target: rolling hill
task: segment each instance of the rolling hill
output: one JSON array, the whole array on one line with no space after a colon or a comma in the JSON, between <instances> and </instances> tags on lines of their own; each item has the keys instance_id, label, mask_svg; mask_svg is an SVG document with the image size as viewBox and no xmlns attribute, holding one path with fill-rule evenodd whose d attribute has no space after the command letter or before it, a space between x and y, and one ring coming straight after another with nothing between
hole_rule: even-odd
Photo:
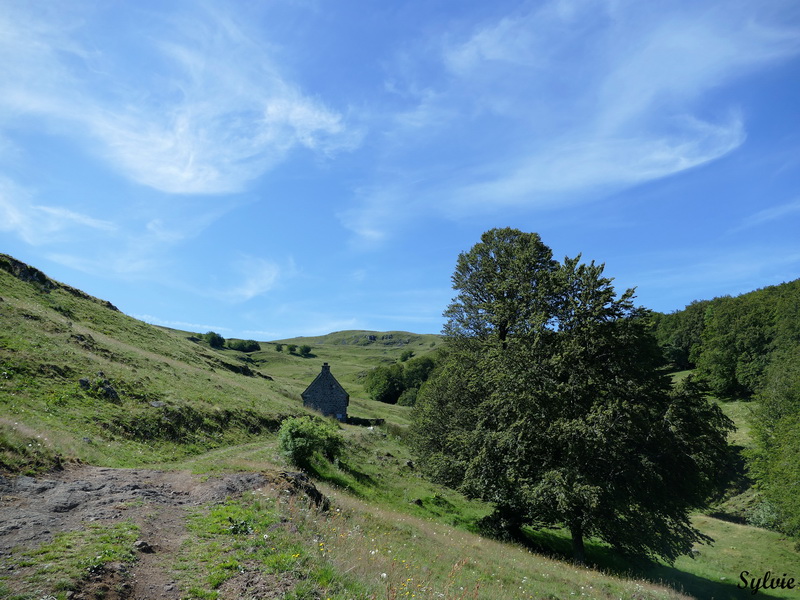
<instances>
[{"instance_id":1,"label":"rolling hill","mask_svg":"<svg viewBox=\"0 0 800 600\"><path fill-rule=\"evenodd\" d=\"M154 522L164 525L157 572L167 578L165 598L236 598L267 589L289 598L596 598L663 599L686 597L658 581L663 580L698 598L750 598L750 591L737 589L739 572L800 568L790 544L776 534L699 515L701 526L718 538L718 544L672 566L623 562L600 545L590 545L589 552L599 569L579 568L561 559L562 531L531 532L539 551L486 539L474 533L490 507L425 481L414 469L413 457L401 437L411 417L410 408L371 402L363 392L363 376L372 367L393 362L410 349L418 356L437 351L441 337L401 332L342 331L322 336L260 342L260 350L248 353L210 347L199 334L149 325L121 313L112 304L55 281L38 270L7 255L0 255L0 462L1 486L38 488L19 474L37 475L54 490L104 478L128 482L113 488L137 490L161 482L156 495L116 502L120 521L52 532L49 540L0 555L0 598L133 597L131 584L150 560L133 546L138 536L159 534ZM387 420L385 428L340 427L346 442L345 456L336 464L321 462L314 469L315 484L334 501L334 510L322 514L266 485L179 506L171 498L187 489L202 490L236 472L257 472L271 482L290 467L277 448L276 430L286 416L307 414L299 396L325 361L351 395L351 415ZM312 346L306 357L276 350L281 343ZM23 498L0 494L0 509L9 510L25 503ZM790 597L771 590L762 597Z\"/></svg>"}]
</instances>

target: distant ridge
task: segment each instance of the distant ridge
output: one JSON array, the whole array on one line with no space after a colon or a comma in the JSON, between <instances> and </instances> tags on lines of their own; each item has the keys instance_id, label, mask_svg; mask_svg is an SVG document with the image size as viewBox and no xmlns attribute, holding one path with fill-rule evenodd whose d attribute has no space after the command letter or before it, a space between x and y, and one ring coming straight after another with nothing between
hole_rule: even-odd
<instances>
[{"instance_id":1,"label":"distant ridge","mask_svg":"<svg viewBox=\"0 0 800 600\"><path fill-rule=\"evenodd\" d=\"M405 331L393 331L345 330L318 336L302 336L291 338L275 340L271 343L283 343L329 345L349 345L364 346L373 345L396 346L425 343L439 344L443 337L438 334L418 334Z\"/></svg>"}]
</instances>

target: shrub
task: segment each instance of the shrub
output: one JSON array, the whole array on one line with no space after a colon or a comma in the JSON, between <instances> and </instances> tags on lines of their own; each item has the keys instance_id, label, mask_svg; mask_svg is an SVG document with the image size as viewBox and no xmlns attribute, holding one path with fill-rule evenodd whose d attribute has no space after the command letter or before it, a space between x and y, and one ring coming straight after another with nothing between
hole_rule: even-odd
<instances>
[{"instance_id":1,"label":"shrub","mask_svg":"<svg viewBox=\"0 0 800 600\"><path fill-rule=\"evenodd\" d=\"M312 347L308 345L301 345L299 348L299 354L304 357L308 357L311 353Z\"/></svg>"},{"instance_id":2,"label":"shrub","mask_svg":"<svg viewBox=\"0 0 800 600\"><path fill-rule=\"evenodd\" d=\"M283 344L276 344L275 349L277 352L281 352L283 349Z\"/></svg>"},{"instance_id":3,"label":"shrub","mask_svg":"<svg viewBox=\"0 0 800 600\"><path fill-rule=\"evenodd\" d=\"M342 452L344 441L336 426L329 422L307 417L293 417L283 421L278 434L280 449L294 465L303 468L309 468L311 459L315 454L319 454L330 461L336 460Z\"/></svg>"},{"instance_id":4,"label":"shrub","mask_svg":"<svg viewBox=\"0 0 800 600\"><path fill-rule=\"evenodd\" d=\"M212 331L210 331L203 335L203 337L212 348L222 348L225 344L225 338L221 335Z\"/></svg>"},{"instance_id":5,"label":"shrub","mask_svg":"<svg viewBox=\"0 0 800 600\"><path fill-rule=\"evenodd\" d=\"M395 404L400 396L404 389L403 382L403 366L398 364L387 366L379 366L369 372L365 379L364 388L368 395L374 400L390 404Z\"/></svg>"},{"instance_id":6,"label":"shrub","mask_svg":"<svg viewBox=\"0 0 800 600\"><path fill-rule=\"evenodd\" d=\"M427 381L435 366L435 361L429 357L421 357L417 358L407 358L405 362L388 366L384 365L378 366L367 373L364 382L364 388L371 399L386 403L413 406L416 401L417 390Z\"/></svg>"},{"instance_id":7,"label":"shrub","mask_svg":"<svg viewBox=\"0 0 800 600\"><path fill-rule=\"evenodd\" d=\"M749 525L766 529L775 530L779 530L781 523L781 516L774 506L768 501L762 500L753 507L747 516L747 521Z\"/></svg>"},{"instance_id":8,"label":"shrub","mask_svg":"<svg viewBox=\"0 0 800 600\"><path fill-rule=\"evenodd\" d=\"M253 340L228 340L227 344L228 348L247 353L261 350L260 345L257 341Z\"/></svg>"}]
</instances>

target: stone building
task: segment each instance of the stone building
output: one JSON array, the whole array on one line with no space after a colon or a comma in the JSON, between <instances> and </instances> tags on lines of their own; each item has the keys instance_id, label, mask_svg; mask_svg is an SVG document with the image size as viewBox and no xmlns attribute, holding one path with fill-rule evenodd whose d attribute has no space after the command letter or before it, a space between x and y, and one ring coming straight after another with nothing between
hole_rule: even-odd
<instances>
[{"instance_id":1,"label":"stone building","mask_svg":"<svg viewBox=\"0 0 800 600\"><path fill-rule=\"evenodd\" d=\"M301 395L304 405L321 413L325 416L331 416L342 422L347 422L347 408L349 404L349 395L334 377L327 362L322 365L322 370Z\"/></svg>"}]
</instances>

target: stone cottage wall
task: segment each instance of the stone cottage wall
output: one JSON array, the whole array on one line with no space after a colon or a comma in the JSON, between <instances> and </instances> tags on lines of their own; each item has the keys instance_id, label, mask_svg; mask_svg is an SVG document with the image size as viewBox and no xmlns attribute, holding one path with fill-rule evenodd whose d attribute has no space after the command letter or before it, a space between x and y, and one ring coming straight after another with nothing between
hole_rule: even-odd
<instances>
[{"instance_id":1,"label":"stone cottage wall","mask_svg":"<svg viewBox=\"0 0 800 600\"><path fill-rule=\"evenodd\" d=\"M325 363L322 368L322 372L317 377L301 395L305 406L321 412L324 416L332 416L342 421L347 421L347 407L349 403L349 396L331 373L329 365Z\"/></svg>"}]
</instances>

